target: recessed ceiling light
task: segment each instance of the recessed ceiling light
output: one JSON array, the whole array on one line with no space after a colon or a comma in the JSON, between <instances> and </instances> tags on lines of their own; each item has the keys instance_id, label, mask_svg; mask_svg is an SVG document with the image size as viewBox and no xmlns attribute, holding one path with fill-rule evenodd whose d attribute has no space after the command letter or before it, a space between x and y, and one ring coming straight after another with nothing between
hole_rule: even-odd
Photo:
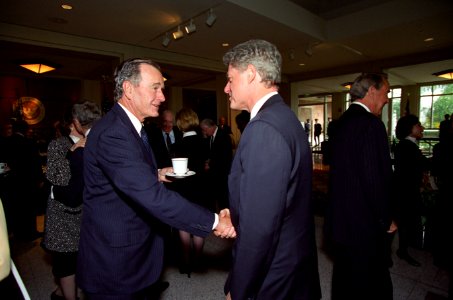
<instances>
[{"instance_id":1,"label":"recessed ceiling light","mask_svg":"<svg viewBox=\"0 0 453 300\"><path fill-rule=\"evenodd\" d=\"M423 41L426 42L430 42L434 40L434 38L432 37L428 37L430 38L427 38Z\"/></svg>"},{"instance_id":2,"label":"recessed ceiling light","mask_svg":"<svg viewBox=\"0 0 453 300\"><path fill-rule=\"evenodd\" d=\"M229 43L222 43L223 48L224 47L228 47L229 45Z\"/></svg>"},{"instance_id":3,"label":"recessed ceiling light","mask_svg":"<svg viewBox=\"0 0 453 300\"><path fill-rule=\"evenodd\" d=\"M305 66L305 63L299 63L299 66Z\"/></svg>"},{"instance_id":4,"label":"recessed ceiling light","mask_svg":"<svg viewBox=\"0 0 453 300\"><path fill-rule=\"evenodd\" d=\"M62 4L61 7L66 10L71 10L74 8L69 4Z\"/></svg>"}]
</instances>

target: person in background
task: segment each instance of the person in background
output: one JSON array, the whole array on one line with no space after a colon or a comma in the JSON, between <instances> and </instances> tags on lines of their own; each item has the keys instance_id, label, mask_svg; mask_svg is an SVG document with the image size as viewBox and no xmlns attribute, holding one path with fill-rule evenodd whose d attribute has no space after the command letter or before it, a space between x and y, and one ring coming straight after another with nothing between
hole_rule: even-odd
<instances>
[{"instance_id":1,"label":"person in background","mask_svg":"<svg viewBox=\"0 0 453 300\"><path fill-rule=\"evenodd\" d=\"M71 113L71 117L62 122L60 130L61 136L51 141L48 148L47 178L52 185L47 204L47 209L45 223L45 232L42 246L52 254L52 271L58 283L58 287L51 295L52 300L64 299L69 300L77 300L77 288L75 280L82 208L83 194L83 149L86 139L91 127L101 116L101 109L94 103L87 101L74 104Z\"/></svg>"},{"instance_id":2,"label":"person in background","mask_svg":"<svg viewBox=\"0 0 453 300\"><path fill-rule=\"evenodd\" d=\"M444 115L444 120L440 122L439 129L439 140L444 140L448 135L449 131L451 128L453 121L453 113L450 117L449 113Z\"/></svg>"},{"instance_id":3,"label":"person in background","mask_svg":"<svg viewBox=\"0 0 453 300\"><path fill-rule=\"evenodd\" d=\"M85 185L76 280L89 299L117 299L115 300L158 298L160 292L167 286L156 285L161 274L163 263L163 238L155 224L161 222L196 235L204 237L213 232L222 237L233 237L237 234L232 226L228 210L224 210L218 215L191 203L175 192L166 189L162 182L167 181L165 174L174 170L170 168L158 169L142 123L146 117L157 117L160 104L166 100L163 93L164 81L160 68L155 62L145 59L134 58L123 61L114 72L115 88L115 103L111 110L92 127L86 143L84 153L84 175Z\"/></svg>"},{"instance_id":4,"label":"person in background","mask_svg":"<svg viewBox=\"0 0 453 300\"><path fill-rule=\"evenodd\" d=\"M318 144L319 146L320 140L320 136L322 132L322 126L319 122L318 124L318 119L315 119L314 130L314 141L317 147Z\"/></svg>"},{"instance_id":5,"label":"person in background","mask_svg":"<svg viewBox=\"0 0 453 300\"><path fill-rule=\"evenodd\" d=\"M392 170L386 129L379 117L384 106L388 101L389 83L383 74L364 73L355 79L350 92L352 103L335 125L335 132L330 136L331 148L329 199L325 217L325 236L332 246L333 262L332 289L332 300L353 299L374 299L378 300L393 299L393 289L389 271L390 249L390 234L396 231L391 210L391 188Z\"/></svg>"},{"instance_id":6,"label":"person in background","mask_svg":"<svg viewBox=\"0 0 453 300\"><path fill-rule=\"evenodd\" d=\"M406 261L411 265L418 267L421 264L408 254L409 245L421 244L422 230L421 218L422 214L422 201L420 191L424 178L427 178L427 173L429 169L429 161L421 152L418 146L417 141L423 137L423 132L424 128L419 121L418 117L409 114L400 118L397 123L396 128L396 137L400 140L395 149L394 155L395 163L394 169L395 205L396 209L395 214L398 227L399 247L396 253L398 257Z\"/></svg>"},{"instance_id":7,"label":"person in background","mask_svg":"<svg viewBox=\"0 0 453 300\"><path fill-rule=\"evenodd\" d=\"M13 124L13 134L7 139L7 162L10 170L8 175L11 183L10 190L10 199L3 199L8 202L8 207L11 207L9 219L12 221L9 224L15 237L28 241L35 240L43 235L37 231L36 216L37 216L38 200L36 197L39 189L43 182L43 176L40 157L37 145L31 140L25 137L29 125L24 120L16 120Z\"/></svg>"},{"instance_id":8,"label":"person in background","mask_svg":"<svg viewBox=\"0 0 453 300\"><path fill-rule=\"evenodd\" d=\"M229 187L231 218L237 232L238 237L233 246L233 258L231 268L225 286L226 299L293 299L304 300L321 298L318 270L313 205L311 194L312 177L312 160L307 138L301 138L304 134L300 122L278 93L278 85L281 80L281 55L275 45L263 40L250 40L232 48L224 55L223 62L228 68L226 85L224 91L228 96L231 109L250 111L251 118L241 137L239 145L233 161L228 181Z\"/></svg>"},{"instance_id":9,"label":"person in background","mask_svg":"<svg viewBox=\"0 0 453 300\"><path fill-rule=\"evenodd\" d=\"M216 200L216 206L212 208L216 211L229 206L228 199L228 175L231 167L233 148L231 137L224 131L220 130L213 120L209 119L203 119L200 125L201 130L203 134L208 139L207 148L208 158L205 164L206 179L208 180L206 186L212 198Z\"/></svg>"},{"instance_id":10,"label":"person in background","mask_svg":"<svg viewBox=\"0 0 453 300\"><path fill-rule=\"evenodd\" d=\"M231 128L226 122L226 118L223 116L222 115L219 119L219 123L218 126L219 130L224 131L227 135L232 134Z\"/></svg>"},{"instance_id":11,"label":"person in background","mask_svg":"<svg viewBox=\"0 0 453 300\"><path fill-rule=\"evenodd\" d=\"M205 183L203 174L205 161L207 155L202 136L196 132L199 131L199 120L197 115L192 109L182 109L176 115L176 124L183 135L182 140L173 145L176 157L188 157L188 169L195 172L195 175L174 182L172 190L176 191L190 201L208 209L212 206L209 201L213 200L208 198L204 187ZM189 232L185 230L178 230L182 248L182 257L179 268L181 274L186 274L190 277L192 270L198 271L201 267L202 262L201 259L204 242L204 237L193 235Z\"/></svg>"},{"instance_id":12,"label":"person in background","mask_svg":"<svg viewBox=\"0 0 453 300\"><path fill-rule=\"evenodd\" d=\"M182 139L182 134L178 128L174 124L174 115L172 111L168 110L164 110L159 117L160 125L159 127L144 126L150 139L150 144L156 159L158 168L171 167L171 158L174 157L174 144L178 142Z\"/></svg>"}]
</instances>

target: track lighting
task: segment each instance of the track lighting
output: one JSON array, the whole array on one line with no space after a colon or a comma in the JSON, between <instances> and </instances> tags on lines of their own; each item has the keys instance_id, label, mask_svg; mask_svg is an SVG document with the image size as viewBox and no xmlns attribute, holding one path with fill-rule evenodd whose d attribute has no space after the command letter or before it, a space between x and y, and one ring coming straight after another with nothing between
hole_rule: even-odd
<instances>
[{"instance_id":1,"label":"track lighting","mask_svg":"<svg viewBox=\"0 0 453 300\"><path fill-rule=\"evenodd\" d=\"M178 26L177 31L173 32L173 38L176 40L182 38L184 36L183 32L180 27L181 26Z\"/></svg>"},{"instance_id":2,"label":"track lighting","mask_svg":"<svg viewBox=\"0 0 453 300\"><path fill-rule=\"evenodd\" d=\"M165 47L167 47L171 41L171 38L169 36L168 31L164 36L162 41L162 45Z\"/></svg>"},{"instance_id":3,"label":"track lighting","mask_svg":"<svg viewBox=\"0 0 453 300\"><path fill-rule=\"evenodd\" d=\"M217 17L214 13L212 7L209 11L208 16L206 20L206 24L210 27L214 24L217 18Z\"/></svg>"},{"instance_id":4,"label":"track lighting","mask_svg":"<svg viewBox=\"0 0 453 300\"><path fill-rule=\"evenodd\" d=\"M188 34L192 33L196 31L196 26L193 22L193 19L191 19L189 24L185 26L185 30L187 33Z\"/></svg>"}]
</instances>

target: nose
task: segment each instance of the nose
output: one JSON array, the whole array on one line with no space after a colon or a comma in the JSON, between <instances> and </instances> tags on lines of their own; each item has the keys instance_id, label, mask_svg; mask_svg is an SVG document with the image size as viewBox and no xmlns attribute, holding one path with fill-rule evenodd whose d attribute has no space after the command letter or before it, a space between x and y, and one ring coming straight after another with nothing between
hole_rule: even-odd
<instances>
[{"instance_id":1,"label":"nose","mask_svg":"<svg viewBox=\"0 0 453 300\"><path fill-rule=\"evenodd\" d=\"M227 94L229 94L230 90L230 84L231 83L227 82L224 88L224 92Z\"/></svg>"},{"instance_id":2,"label":"nose","mask_svg":"<svg viewBox=\"0 0 453 300\"><path fill-rule=\"evenodd\" d=\"M156 97L159 101L164 102L166 100L165 97L165 96L162 89L160 89L157 94L157 97Z\"/></svg>"}]
</instances>

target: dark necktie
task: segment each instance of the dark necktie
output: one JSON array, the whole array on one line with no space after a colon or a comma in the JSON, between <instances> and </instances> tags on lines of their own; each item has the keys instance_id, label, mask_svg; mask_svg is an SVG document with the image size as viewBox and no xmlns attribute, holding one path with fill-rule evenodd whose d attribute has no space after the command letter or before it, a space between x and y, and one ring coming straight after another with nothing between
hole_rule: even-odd
<instances>
[{"instance_id":1,"label":"dark necktie","mask_svg":"<svg viewBox=\"0 0 453 300\"><path fill-rule=\"evenodd\" d=\"M152 150L151 151L151 146L150 146L147 134L144 128L143 126L140 133L142 141L145 146L145 147L150 154Z\"/></svg>"},{"instance_id":2,"label":"dark necktie","mask_svg":"<svg viewBox=\"0 0 453 300\"><path fill-rule=\"evenodd\" d=\"M170 147L172 143L171 140L169 133L165 133L166 135L166 142L167 150L170 150Z\"/></svg>"}]
</instances>

